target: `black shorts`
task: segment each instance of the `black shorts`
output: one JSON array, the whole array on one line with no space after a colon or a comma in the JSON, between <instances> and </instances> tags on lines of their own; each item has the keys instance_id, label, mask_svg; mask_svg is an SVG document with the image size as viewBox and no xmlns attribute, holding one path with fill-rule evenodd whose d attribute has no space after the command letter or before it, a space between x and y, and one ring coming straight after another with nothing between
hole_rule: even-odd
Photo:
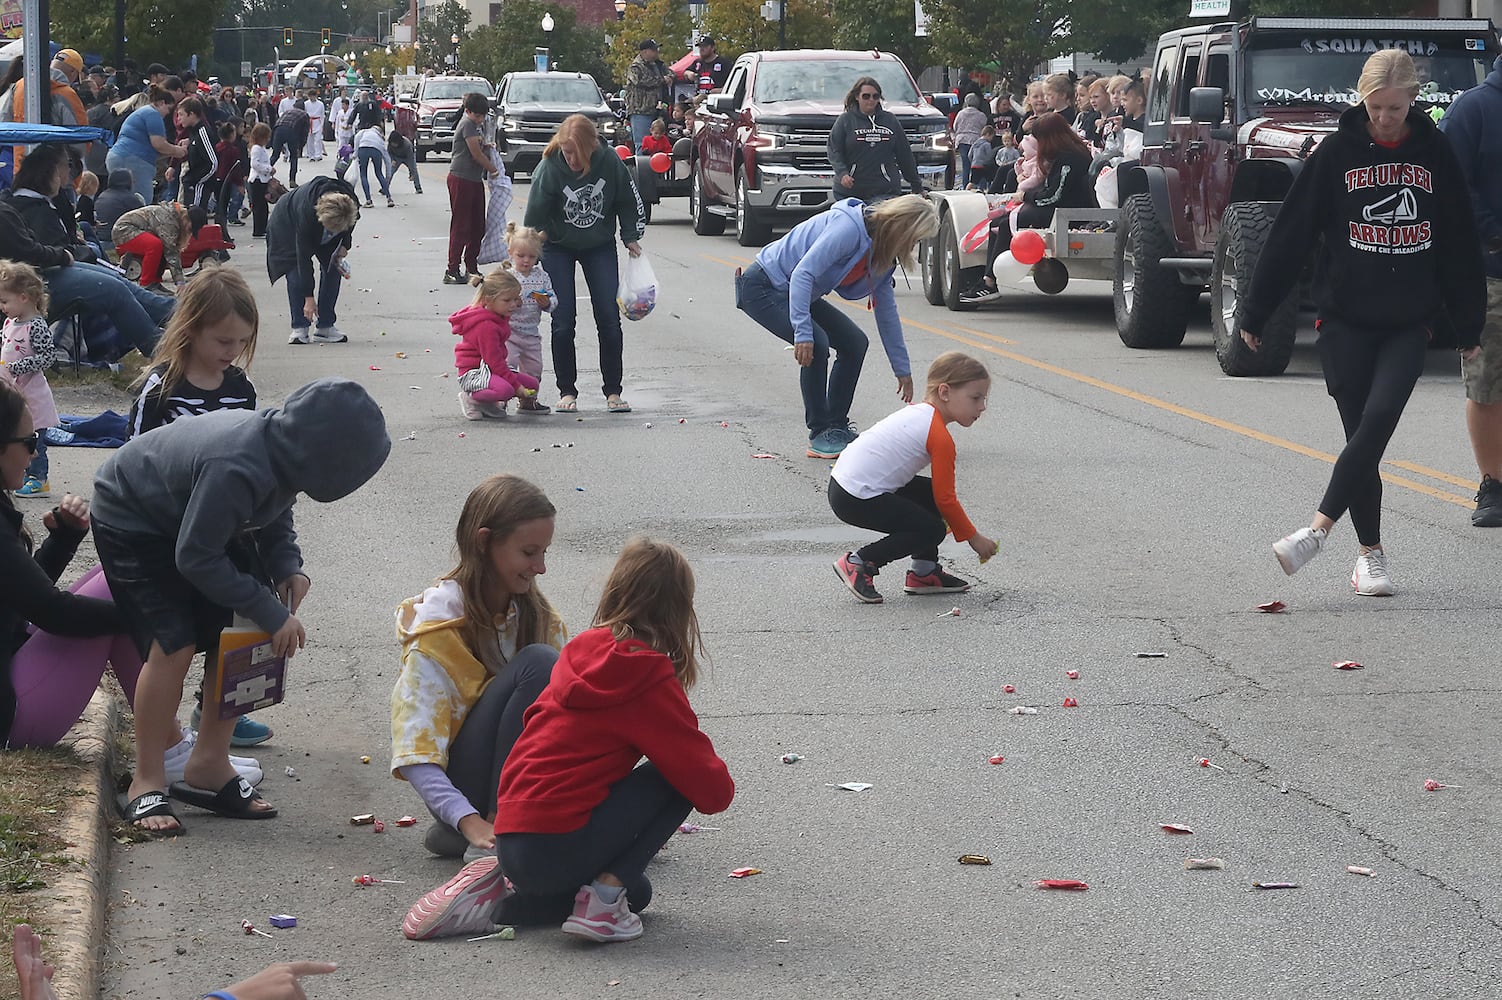
<instances>
[{"instance_id":1,"label":"black shorts","mask_svg":"<svg viewBox=\"0 0 1502 1000\"><path fill-rule=\"evenodd\" d=\"M147 657L154 642L169 654L190 646L200 653L217 649L220 633L233 623L233 611L213 603L182 576L176 564L174 540L159 536L115 530L95 520L92 527L96 550L115 603L121 608L133 639L143 659ZM249 570L255 561L253 540L235 539L229 553L238 568Z\"/></svg>"}]
</instances>

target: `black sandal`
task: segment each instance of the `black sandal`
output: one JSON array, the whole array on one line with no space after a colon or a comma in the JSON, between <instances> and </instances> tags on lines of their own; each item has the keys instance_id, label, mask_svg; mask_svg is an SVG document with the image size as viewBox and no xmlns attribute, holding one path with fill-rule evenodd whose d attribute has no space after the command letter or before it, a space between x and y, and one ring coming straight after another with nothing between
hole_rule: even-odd
<instances>
[{"instance_id":1,"label":"black sandal","mask_svg":"<svg viewBox=\"0 0 1502 1000\"><path fill-rule=\"evenodd\" d=\"M216 792L200 789L183 782L176 782L171 785L170 792L173 797L185 803L227 818L242 819L267 819L277 817L277 809L253 809L251 803L262 799L260 793L241 777L236 776Z\"/></svg>"},{"instance_id":2,"label":"black sandal","mask_svg":"<svg viewBox=\"0 0 1502 1000\"><path fill-rule=\"evenodd\" d=\"M186 830L172 808L166 793L159 791L149 791L138 796L128 802L123 811L125 821L143 832L153 836L176 836L186 834ZM140 821L144 819L158 816L166 816L172 818L177 825L171 828L157 829L143 826Z\"/></svg>"}]
</instances>

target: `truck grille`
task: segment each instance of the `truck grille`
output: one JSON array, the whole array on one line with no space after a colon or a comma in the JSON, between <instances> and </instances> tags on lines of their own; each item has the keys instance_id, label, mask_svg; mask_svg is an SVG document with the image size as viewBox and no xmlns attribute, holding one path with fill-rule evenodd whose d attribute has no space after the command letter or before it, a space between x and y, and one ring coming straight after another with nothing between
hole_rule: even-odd
<instances>
[{"instance_id":1,"label":"truck grille","mask_svg":"<svg viewBox=\"0 0 1502 1000\"><path fill-rule=\"evenodd\" d=\"M440 131L444 130L451 131L456 127L459 115L459 111L439 111L434 114L432 124L435 131Z\"/></svg>"}]
</instances>

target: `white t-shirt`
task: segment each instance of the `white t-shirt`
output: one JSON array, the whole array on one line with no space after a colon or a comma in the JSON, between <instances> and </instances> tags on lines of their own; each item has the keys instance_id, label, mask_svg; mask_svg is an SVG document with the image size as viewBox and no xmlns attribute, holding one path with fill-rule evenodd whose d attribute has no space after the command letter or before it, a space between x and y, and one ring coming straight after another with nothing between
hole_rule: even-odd
<instances>
[{"instance_id":1,"label":"white t-shirt","mask_svg":"<svg viewBox=\"0 0 1502 1000\"><path fill-rule=\"evenodd\" d=\"M364 148L378 149L384 152L386 148L386 139L377 127L370 127L355 133L354 144L355 149Z\"/></svg>"}]
</instances>

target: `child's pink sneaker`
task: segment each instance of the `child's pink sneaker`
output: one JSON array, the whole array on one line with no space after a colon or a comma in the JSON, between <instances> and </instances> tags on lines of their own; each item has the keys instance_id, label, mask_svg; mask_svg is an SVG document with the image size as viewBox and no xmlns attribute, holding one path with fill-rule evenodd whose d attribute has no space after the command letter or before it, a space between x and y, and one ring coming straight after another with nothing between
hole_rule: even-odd
<instances>
[{"instance_id":1,"label":"child's pink sneaker","mask_svg":"<svg viewBox=\"0 0 1502 1000\"><path fill-rule=\"evenodd\" d=\"M576 896L574 912L561 926L563 932L598 942L611 942L632 940L640 937L644 931L640 917L629 910L626 890L622 890L615 904L607 904L601 899L592 885L582 886Z\"/></svg>"},{"instance_id":2,"label":"child's pink sneaker","mask_svg":"<svg viewBox=\"0 0 1502 1000\"><path fill-rule=\"evenodd\" d=\"M489 856L467 865L450 881L428 892L412 906L403 921L402 928L405 937L412 940L425 940L434 938L489 933L496 929L492 917L500 903L515 892L509 881L504 877L494 856Z\"/></svg>"}]
</instances>

